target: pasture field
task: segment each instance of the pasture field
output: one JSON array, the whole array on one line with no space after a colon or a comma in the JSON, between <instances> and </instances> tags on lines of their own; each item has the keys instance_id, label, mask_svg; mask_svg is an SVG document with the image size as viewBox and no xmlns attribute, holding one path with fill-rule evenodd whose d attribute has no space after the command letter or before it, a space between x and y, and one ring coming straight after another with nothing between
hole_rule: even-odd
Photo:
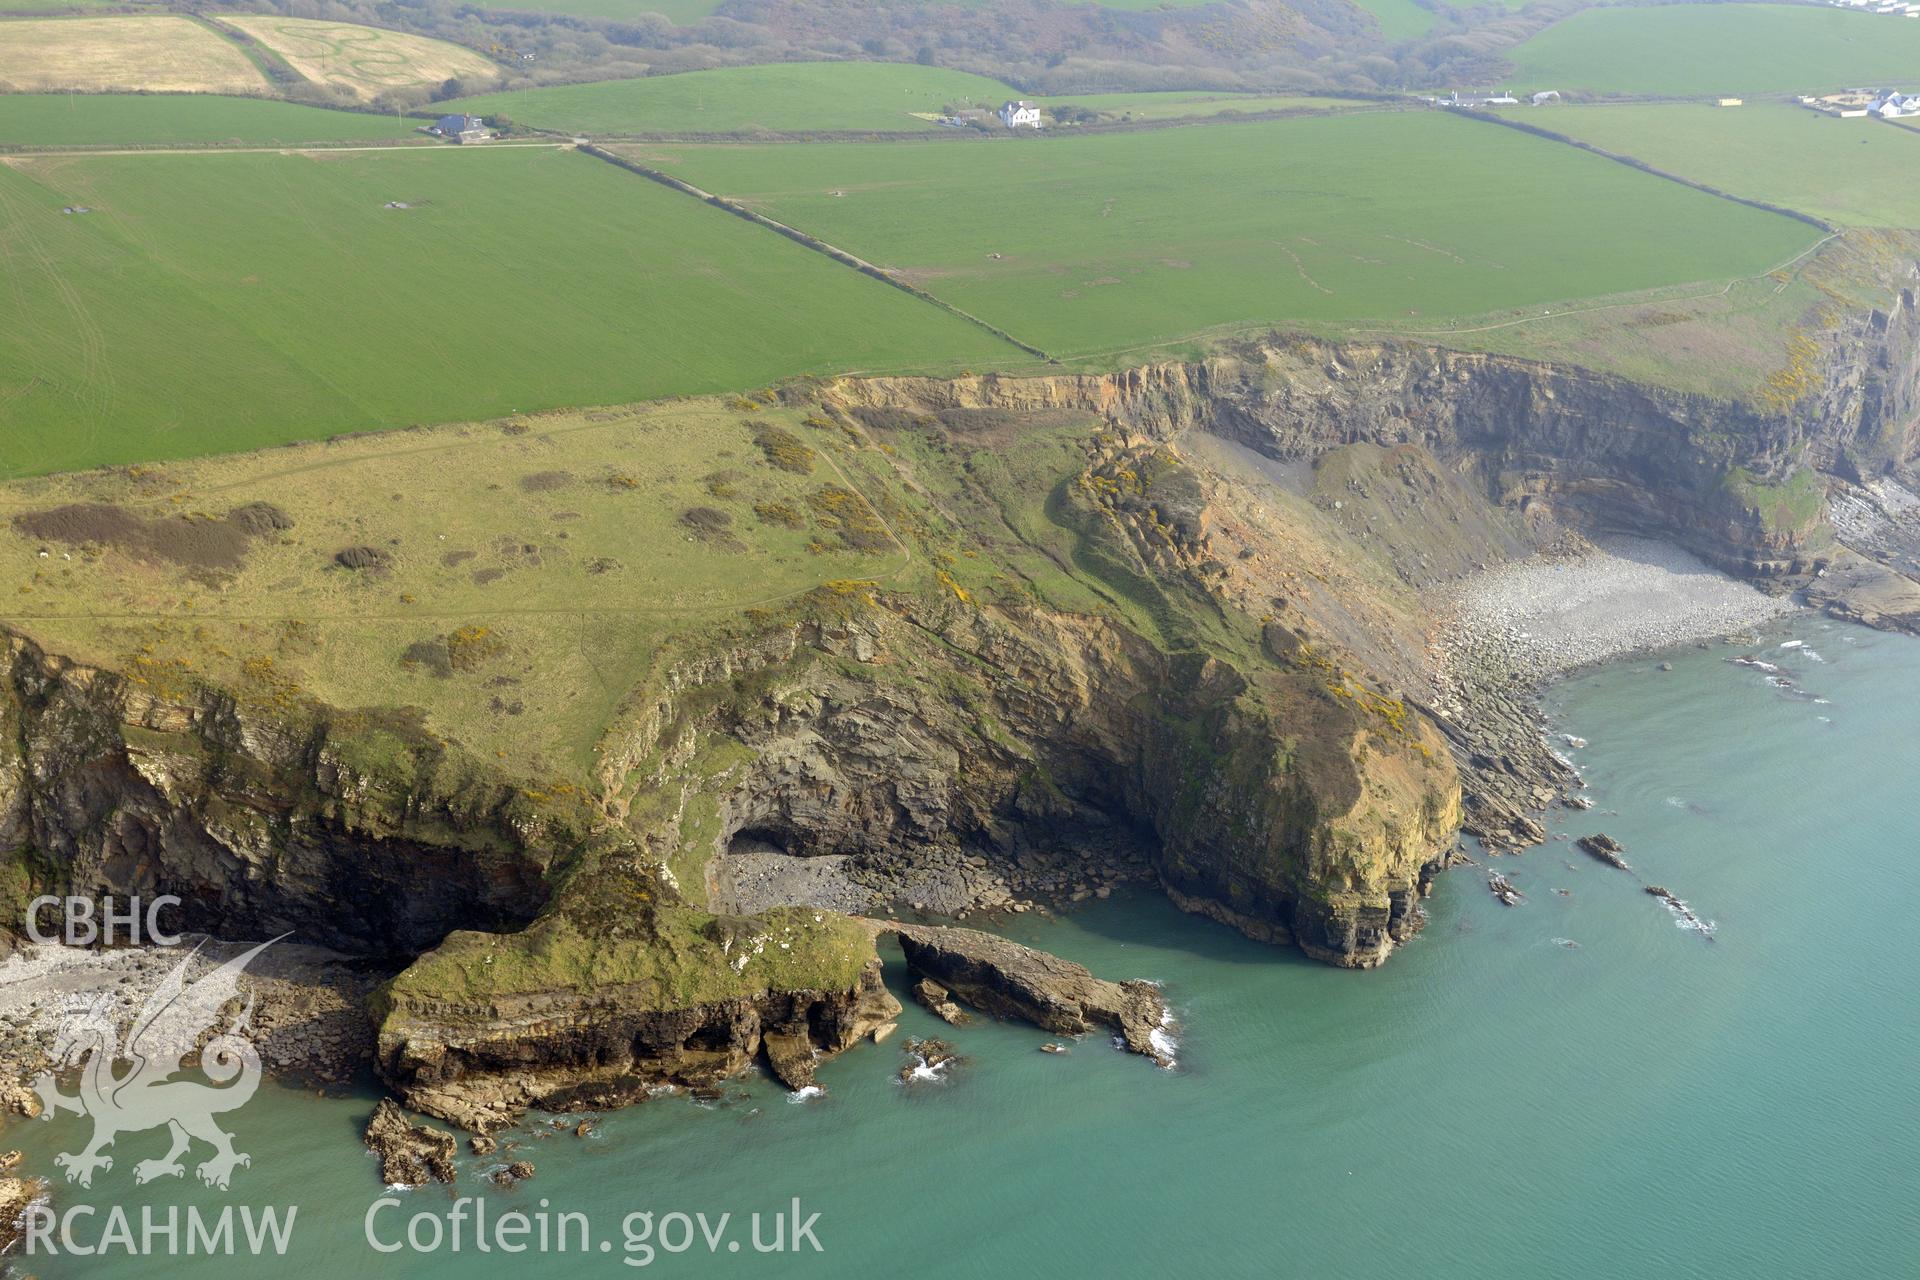
<instances>
[{"instance_id":1,"label":"pasture field","mask_svg":"<svg viewBox=\"0 0 1920 1280\"><path fill-rule=\"evenodd\" d=\"M589 157L560 149L500 146L277 154L230 153L12 159L0 165L0 284L19 323L0 328L0 475L167 459L366 430L760 385L790 375L864 368L978 368L1024 356L974 326L752 225Z\"/></svg>"},{"instance_id":2,"label":"pasture field","mask_svg":"<svg viewBox=\"0 0 1920 1280\"><path fill-rule=\"evenodd\" d=\"M289 145L340 140L373 140L416 136L421 121L380 115L322 109L270 99L225 97L213 95L116 95L18 94L0 96L0 145L74 146L108 144L199 144L228 142Z\"/></svg>"},{"instance_id":3,"label":"pasture field","mask_svg":"<svg viewBox=\"0 0 1920 1280\"><path fill-rule=\"evenodd\" d=\"M502 113L533 127L591 133L908 130L940 127L913 114L937 112L944 103L966 100L996 108L1016 91L996 80L957 71L906 64L835 62L782 64L708 70L617 81L550 87L464 99L452 105L478 115Z\"/></svg>"},{"instance_id":4,"label":"pasture field","mask_svg":"<svg viewBox=\"0 0 1920 1280\"><path fill-rule=\"evenodd\" d=\"M1838 225L1920 228L1920 134L1864 119L1841 120L1787 104L1754 104L1735 110L1702 105L1568 106L1549 115L1529 111L1517 117L1734 194L1816 215Z\"/></svg>"},{"instance_id":5,"label":"pasture field","mask_svg":"<svg viewBox=\"0 0 1920 1280\"><path fill-rule=\"evenodd\" d=\"M1584 9L1559 22L1507 53L1516 68L1517 87L1638 94L1707 96L1828 91L1861 85L1906 83L1920 63L1920 21L1807 5L1730 3Z\"/></svg>"},{"instance_id":6,"label":"pasture field","mask_svg":"<svg viewBox=\"0 0 1920 1280\"><path fill-rule=\"evenodd\" d=\"M737 620L746 607L772 608L828 581L917 582L932 570L878 525L859 548L840 537L823 495L841 489L873 520L870 502L901 510L897 481L878 453L833 425L806 426L807 410L690 401L623 412L561 413L386 434L159 466L78 473L0 485L0 615L67 654L108 664L156 684L209 678L248 698L316 697L337 707L422 707L431 730L539 776L580 775L615 709L670 637ZM760 442L769 426L781 434L783 468Z\"/></svg>"},{"instance_id":7,"label":"pasture field","mask_svg":"<svg viewBox=\"0 0 1920 1280\"><path fill-rule=\"evenodd\" d=\"M1391 42L1412 39L1425 35L1431 28L1437 16L1433 10L1423 7L1412 0L1354 0L1355 4L1372 15L1378 24L1383 37Z\"/></svg>"},{"instance_id":8,"label":"pasture field","mask_svg":"<svg viewBox=\"0 0 1920 1280\"><path fill-rule=\"evenodd\" d=\"M629 145L621 150L883 265L1056 356L1110 356L1211 331L1275 323L1338 327L1364 320L1422 328L1447 317L1764 272L1815 243L1819 233L1805 224L1708 196L1560 144L1443 113L1392 112L957 146L911 144L739 145Z\"/></svg>"},{"instance_id":9,"label":"pasture field","mask_svg":"<svg viewBox=\"0 0 1920 1280\"><path fill-rule=\"evenodd\" d=\"M1152 121L1213 116L1230 112L1250 113L1295 110L1364 109L1372 104L1358 100L1299 95L1238 94L1196 91L1153 91L1136 93L1068 94L1035 100L1047 106L1073 104L1105 113L1119 120Z\"/></svg>"},{"instance_id":10,"label":"pasture field","mask_svg":"<svg viewBox=\"0 0 1920 1280\"><path fill-rule=\"evenodd\" d=\"M440 40L383 29L342 23L272 16L222 15L219 20L249 35L283 58L294 70L315 83L342 86L367 101L390 89L424 85L436 86L451 78L486 85L501 75L501 68L475 51Z\"/></svg>"},{"instance_id":11,"label":"pasture field","mask_svg":"<svg viewBox=\"0 0 1920 1280\"><path fill-rule=\"evenodd\" d=\"M155 15L6 20L0 23L0 88L15 92L66 90L102 92L142 90L168 92L267 93L268 82L240 48L205 26L184 17Z\"/></svg>"}]
</instances>

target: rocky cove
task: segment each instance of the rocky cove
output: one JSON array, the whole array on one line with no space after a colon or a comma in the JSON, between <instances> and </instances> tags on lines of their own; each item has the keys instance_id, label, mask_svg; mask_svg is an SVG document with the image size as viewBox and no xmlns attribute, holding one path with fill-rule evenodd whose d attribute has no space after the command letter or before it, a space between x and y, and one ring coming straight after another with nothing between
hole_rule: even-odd
<instances>
[{"instance_id":1,"label":"rocky cove","mask_svg":"<svg viewBox=\"0 0 1920 1280\"><path fill-rule=\"evenodd\" d=\"M850 581L666 647L605 734L594 776L564 789L531 786L437 736L414 712L261 701L212 685L158 691L127 673L71 662L23 630L9 636L0 688L0 844L10 850L8 918L35 891L181 896L190 928L229 938L293 931L378 975L365 1053L404 1104L477 1132L501 1127L529 1108L604 1109L664 1084L706 1088L762 1062L796 1088L820 1061L885 1028L899 1010L881 982L874 935L897 930L915 969L967 1003L1054 1029L1114 1023L1132 1048L1153 1017L1091 976L945 933L943 948L911 942L935 918L1070 906L1117 882L1151 880L1178 906L1341 968L1379 966L1424 924L1421 902L1462 830L1519 849L1544 837L1537 814L1577 784L1541 734L1536 689L1552 670L1499 647L1514 620L1459 621L1476 575L1540 555L1581 560L1583 536L1633 535L1673 544L1779 598L1797 591L1834 612L1909 629L1920 612L1898 498L1915 454L1920 344L1911 296L1834 329L1817 391L1779 409L1712 401L1565 367L1398 343L1342 344L1286 336L1111 375L849 380L780 390L875 439L932 435L954 463L950 486L912 483L928 510L896 514L955 527L953 546L992 556L1032 536L1004 514L968 459L1040 423L1072 442L1045 508L1066 549L1039 547L1115 605L1072 612L1014 593L989 601ZM1841 539L1827 516L1829 489L1849 505ZM1713 612L1698 636L1744 624ZM1611 652L1673 638L1654 629Z\"/></svg>"}]
</instances>

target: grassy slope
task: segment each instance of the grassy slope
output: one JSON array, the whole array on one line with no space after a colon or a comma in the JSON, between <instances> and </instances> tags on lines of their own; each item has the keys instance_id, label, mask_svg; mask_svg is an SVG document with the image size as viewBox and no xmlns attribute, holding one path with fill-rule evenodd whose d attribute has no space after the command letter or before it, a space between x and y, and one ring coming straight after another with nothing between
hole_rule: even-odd
<instances>
[{"instance_id":1,"label":"grassy slope","mask_svg":"<svg viewBox=\"0 0 1920 1280\"><path fill-rule=\"evenodd\" d=\"M1433 10L1424 8L1410 0L1354 0L1355 4L1372 15L1379 25L1382 35L1389 41L1414 39L1427 33L1437 17Z\"/></svg>"},{"instance_id":2,"label":"grassy slope","mask_svg":"<svg viewBox=\"0 0 1920 1280\"><path fill-rule=\"evenodd\" d=\"M1662 7L1595 8L1580 11L1509 52L1524 87L1672 95L1706 95L1825 91L1883 80L1905 83L1920 65L1920 21L1803 5L1731 4L1681 4Z\"/></svg>"},{"instance_id":3,"label":"grassy slope","mask_svg":"<svg viewBox=\"0 0 1920 1280\"><path fill-rule=\"evenodd\" d=\"M1442 317L1668 284L1757 274L1811 244L1817 235L1802 224L1714 199L1558 144L1436 113L1393 113L1054 140L1003 141L968 145L637 146L631 152L885 265L906 270L931 290L1057 354L1116 352L1217 327L1285 321L1331 325L1368 318L1423 327Z\"/></svg>"},{"instance_id":4,"label":"grassy slope","mask_svg":"<svg viewBox=\"0 0 1920 1280\"><path fill-rule=\"evenodd\" d=\"M9 20L0 26L0 83L15 91L122 91L268 93L271 86L242 49L199 22L172 14L116 15L84 14L54 18Z\"/></svg>"},{"instance_id":5,"label":"grassy slope","mask_svg":"<svg viewBox=\"0 0 1920 1280\"><path fill-rule=\"evenodd\" d=\"M230 155L33 160L0 171L0 238L14 246L5 281L10 309L37 322L0 330L0 394L9 426L0 443L0 474L187 456L357 430L741 387L811 370L990 363L1010 350L978 329L763 231L585 156L555 150L438 148L309 156ZM84 218L58 212L70 200L96 208ZM414 203L406 212L383 208L390 199Z\"/></svg>"},{"instance_id":6,"label":"grassy slope","mask_svg":"<svg viewBox=\"0 0 1920 1280\"><path fill-rule=\"evenodd\" d=\"M431 730L528 777L584 776L621 701L647 677L667 644L702 642L752 608L778 610L824 584L860 581L945 596L952 585L992 598L1020 580L1057 608L1132 610L1102 587L1065 572L1076 539L1046 515L1053 489L1082 465L1090 417L1055 413L981 446L963 469L913 436L885 455L866 434L809 419L809 411L696 400L615 413L557 413L493 424L454 425L143 468L89 472L0 483L0 618L67 654L139 673L158 684L204 678L258 696L291 689L335 705L421 707ZM15 531L15 516L75 502L113 503L144 518L191 521L258 501L276 505L291 527L253 540L239 565L209 569L140 558L111 547L91 551ZM914 548L910 555L888 535L849 547L817 498L830 486L849 486L887 512L888 527ZM466 664L406 656L462 628L488 629ZM780 468L756 441L756 423L780 425L805 447ZM700 506L728 516L727 538L696 540L681 517ZM349 571L334 563L338 550L373 546L388 558L378 571ZM898 464L932 492L909 491Z\"/></svg>"},{"instance_id":7,"label":"grassy slope","mask_svg":"<svg viewBox=\"0 0 1920 1280\"><path fill-rule=\"evenodd\" d=\"M184 660L193 675L244 686L277 680L338 706L388 705L425 707L431 728L517 770L579 774L619 701L645 672L663 641L776 604L829 580L863 578L897 584L927 569L885 541L873 551L847 550L808 507L807 496L846 476L879 501L879 482L853 469L841 433L802 425L799 412L694 401L621 414L550 414L515 425L452 426L166 465L135 475L99 471L0 486L0 572L7 619L77 657L164 674ZM12 516L73 501L110 501L149 517L219 516L245 502L269 501L293 519L291 529L254 542L241 568L205 573L110 551L94 556L14 532ZM402 664L406 648L468 626L490 631L469 668ZM747 418L782 424L815 451L807 475L774 468L756 445ZM680 519L692 507L719 509L731 518L731 540L695 541ZM333 563L340 548L365 545L390 557L380 572L351 572ZM798 510L800 529L756 516L754 506L783 501Z\"/></svg>"},{"instance_id":8,"label":"grassy slope","mask_svg":"<svg viewBox=\"0 0 1920 1280\"><path fill-rule=\"evenodd\" d=\"M1233 94L1195 91L1165 91L1157 92L1095 94L1069 94L1039 99L1044 104L1077 104L1120 118L1139 120L1158 120L1209 116L1236 111L1246 113L1302 109L1350 109L1367 105L1356 100L1292 95Z\"/></svg>"},{"instance_id":9,"label":"grassy slope","mask_svg":"<svg viewBox=\"0 0 1920 1280\"><path fill-rule=\"evenodd\" d=\"M475 114L506 113L517 121L542 128L573 129L596 133L653 131L724 132L755 130L895 130L939 127L910 114L935 111L946 102L967 98L996 106L1015 91L995 80L958 71L899 64L847 62L753 66L495 94L463 100L461 106Z\"/></svg>"},{"instance_id":10,"label":"grassy slope","mask_svg":"<svg viewBox=\"0 0 1920 1280\"><path fill-rule=\"evenodd\" d=\"M471 84L497 84L502 68L474 50L450 42L404 32L347 23L258 15L225 15L221 21L265 45L310 81L347 87L366 100L388 89L417 85L436 86L449 78L463 78Z\"/></svg>"},{"instance_id":11,"label":"grassy slope","mask_svg":"<svg viewBox=\"0 0 1920 1280\"><path fill-rule=\"evenodd\" d=\"M1657 106L1645 105L1568 107L1550 116L1528 113L1527 121L1733 193L1810 213L1843 225L1920 228L1920 135L1867 120L1841 120L1784 104L1756 104L1733 111L1704 105Z\"/></svg>"},{"instance_id":12,"label":"grassy slope","mask_svg":"<svg viewBox=\"0 0 1920 1280\"><path fill-rule=\"evenodd\" d=\"M102 144L181 144L230 142L286 144L415 136L421 121L323 109L270 100L199 95L43 95L0 95L0 144L67 146Z\"/></svg>"}]
</instances>

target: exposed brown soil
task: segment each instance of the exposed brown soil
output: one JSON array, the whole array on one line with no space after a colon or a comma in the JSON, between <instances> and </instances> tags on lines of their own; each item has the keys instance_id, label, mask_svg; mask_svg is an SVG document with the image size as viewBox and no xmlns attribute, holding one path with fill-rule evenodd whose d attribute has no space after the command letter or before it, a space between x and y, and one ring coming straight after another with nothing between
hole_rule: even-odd
<instances>
[{"instance_id":1,"label":"exposed brown soil","mask_svg":"<svg viewBox=\"0 0 1920 1280\"><path fill-rule=\"evenodd\" d=\"M237 569L242 563L253 538L293 527L292 521L282 510L267 503L246 504L219 518L187 515L143 516L109 503L75 503L15 516L13 524L24 535L81 547L92 545L116 550L143 560L158 561L200 569Z\"/></svg>"},{"instance_id":2,"label":"exposed brown soil","mask_svg":"<svg viewBox=\"0 0 1920 1280\"><path fill-rule=\"evenodd\" d=\"M696 506L683 513L679 521L697 540L708 545L731 551L744 550L744 544L730 532L733 522L731 514L710 507Z\"/></svg>"},{"instance_id":3,"label":"exposed brown soil","mask_svg":"<svg viewBox=\"0 0 1920 1280\"><path fill-rule=\"evenodd\" d=\"M531 493L536 492L548 492L569 487L575 480L571 473L561 470L552 470L529 474L521 477L519 484L523 491Z\"/></svg>"}]
</instances>

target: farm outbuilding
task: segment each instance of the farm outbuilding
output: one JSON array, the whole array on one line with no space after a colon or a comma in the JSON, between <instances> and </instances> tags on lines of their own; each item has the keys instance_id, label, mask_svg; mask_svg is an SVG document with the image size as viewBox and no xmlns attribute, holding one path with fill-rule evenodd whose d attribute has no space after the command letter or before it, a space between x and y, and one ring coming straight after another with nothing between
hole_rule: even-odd
<instances>
[{"instance_id":1,"label":"farm outbuilding","mask_svg":"<svg viewBox=\"0 0 1920 1280\"><path fill-rule=\"evenodd\" d=\"M449 115L441 117L429 131L449 140L461 143L483 142L492 137L481 118L467 115Z\"/></svg>"}]
</instances>

